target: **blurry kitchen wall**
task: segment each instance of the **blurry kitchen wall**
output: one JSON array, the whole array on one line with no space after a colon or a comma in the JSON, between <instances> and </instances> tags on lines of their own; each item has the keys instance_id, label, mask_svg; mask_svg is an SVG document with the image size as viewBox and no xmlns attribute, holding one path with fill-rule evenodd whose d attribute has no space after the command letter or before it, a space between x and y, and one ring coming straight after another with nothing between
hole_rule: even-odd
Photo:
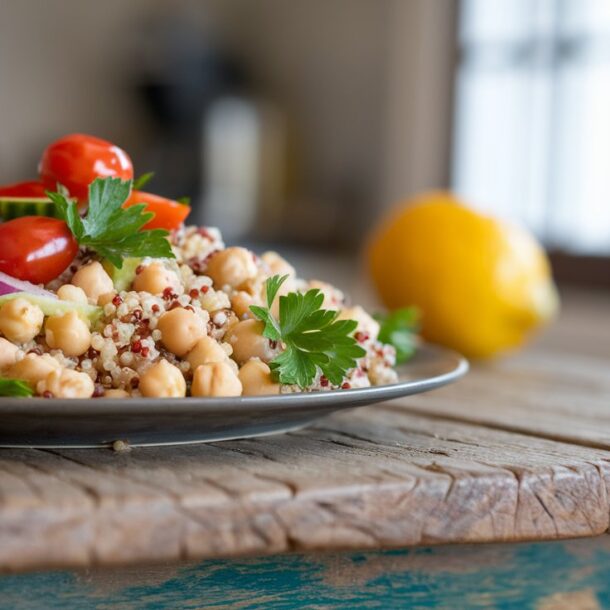
<instances>
[{"instance_id":1,"label":"blurry kitchen wall","mask_svg":"<svg viewBox=\"0 0 610 610\"><path fill-rule=\"evenodd\" d=\"M132 153L138 174L152 169L157 174L150 188L168 196L192 195L195 220L218 219L231 237L356 245L380 210L420 189L448 184L455 4L452 0L323 0L285 2L281 0L107 0L98 3L79 0L0 0L0 180L7 182L31 177L42 147L56 136L75 131L89 132L114 141Z\"/></svg>"},{"instance_id":2,"label":"blurry kitchen wall","mask_svg":"<svg viewBox=\"0 0 610 610\"><path fill-rule=\"evenodd\" d=\"M205 48L231 44L231 36L238 33L244 19L232 16L239 3L219 0L185 2L168 0L106 0L102 2L73 0L1 0L0 5L0 120L3 136L0 140L0 179L7 181L31 176L42 148L51 140L68 132L82 131L115 141L133 156L139 172L155 169L162 184L172 178L175 154L169 160L163 151L172 151L173 142L164 125L165 117L186 114L191 111L184 95L161 101L155 106L145 88L150 82L162 89L181 85L195 70L200 72L199 81L204 80L211 69L199 62ZM187 127L191 134L198 134L200 116ZM194 95L199 96L196 81Z\"/></svg>"}]
</instances>

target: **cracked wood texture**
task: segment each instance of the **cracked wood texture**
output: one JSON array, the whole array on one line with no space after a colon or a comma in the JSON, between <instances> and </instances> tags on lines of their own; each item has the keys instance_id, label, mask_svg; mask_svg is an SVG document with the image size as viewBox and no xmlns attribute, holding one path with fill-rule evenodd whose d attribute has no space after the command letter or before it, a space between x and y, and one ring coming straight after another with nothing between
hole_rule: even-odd
<instances>
[{"instance_id":1,"label":"cracked wood texture","mask_svg":"<svg viewBox=\"0 0 610 610\"><path fill-rule=\"evenodd\" d=\"M118 454L107 450L0 450L0 570L12 571L36 568L144 563L301 550L365 549L454 542L514 541L590 536L606 532L609 523L610 447L610 297L601 295L569 295L560 321L533 347L504 361L478 366L460 383L434 393L334 415L303 431L273 437L178 448L144 448Z\"/></svg>"}]
</instances>

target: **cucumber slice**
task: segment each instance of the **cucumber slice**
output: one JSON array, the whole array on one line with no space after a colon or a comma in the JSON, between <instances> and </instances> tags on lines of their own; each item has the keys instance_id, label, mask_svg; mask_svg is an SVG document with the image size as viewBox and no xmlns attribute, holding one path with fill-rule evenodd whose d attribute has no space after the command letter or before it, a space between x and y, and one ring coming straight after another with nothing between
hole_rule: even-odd
<instances>
[{"instance_id":1,"label":"cucumber slice","mask_svg":"<svg viewBox=\"0 0 610 610\"><path fill-rule=\"evenodd\" d=\"M0 307L6 302L13 299L21 297L38 306L46 316L61 315L71 311L76 311L83 319L87 320L94 326L102 316L103 310L101 307L77 303L44 296L36 295L25 292L16 292L9 294L0 296Z\"/></svg>"},{"instance_id":2,"label":"cucumber slice","mask_svg":"<svg viewBox=\"0 0 610 610\"><path fill-rule=\"evenodd\" d=\"M56 207L50 199L46 198L29 198L5 197L0 199L0 218L5 221L24 216L39 216L58 217Z\"/></svg>"},{"instance_id":3,"label":"cucumber slice","mask_svg":"<svg viewBox=\"0 0 610 610\"><path fill-rule=\"evenodd\" d=\"M124 258L122 269L119 269L112 264L109 260L105 259L101 262L104 268L111 278L117 292L126 291L129 289L135 278L136 270L142 259L133 257Z\"/></svg>"}]
</instances>

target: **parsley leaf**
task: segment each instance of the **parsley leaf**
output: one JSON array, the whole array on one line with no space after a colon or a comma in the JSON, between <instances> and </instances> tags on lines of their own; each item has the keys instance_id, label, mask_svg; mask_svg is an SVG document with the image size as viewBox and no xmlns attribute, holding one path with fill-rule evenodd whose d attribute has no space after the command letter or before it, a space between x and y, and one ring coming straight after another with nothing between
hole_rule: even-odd
<instances>
[{"instance_id":1,"label":"parsley leaf","mask_svg":"<svg viewBox=\"0 0 610 610\"><path fill-rule=\"evenodd\" d=\"M373 317L380 323L380 329L378 337L379 341L394 346L396 350L396 359L397 363L403 363L410 359L414 354L416 350L417 340L417 331L419 330L420 314L419 310L415 307L411 307L396 310L387 314L377 314Z\"/></svg>"},{"instance_id":2,"label":"parsley leaf","mask_svg":"<svg viewBox=\"0 0 610 610\"><path fill-rule=\"evenodd\" d=\"M33 390L26 381L16 379L0 378L0 396L11 397L29 397L33 395Z\"/></svg>"},{"instance_id":3,"label":"parsley leaf","mask_svg":"<svg viewBox=\"0 0 610 610\"><path fill-rule=\"evenodd\" d=\"M356 366L356 360L366 354L365 350L359 346L352 335L358 324L353 320L338 320L338 312L322 309L323 295L318 289L312 289L304 293L292 292L279 297L279 321L275 319L270 310L280 288L288 276L281 277L276 275L266 281L266 307L250 306L252 313L265 324L263 335L270 339L283 342L285 349L269 365L282 384L295 384L302 388L310 387L319 369L333 385L340 385L348 370Z\"/></svg>"},{"instance_id":4,"label":"parsley leaf","mask_svg":"<svg viewBox=\"0 0 610 610\"><path fill-rule=\"evenodd\" d=\"M155 215L145 211L145 204L138 204L125 209L121 206L129 197L131 190L131 181L123 181L118 178L98 178L89 185L89 202L87 214L81 219L76 203L63 192L46 192L55 205L61 217L65 221L80 245L88 247L107 259L117 268L122 268L124 258L133 257L174 258L170 245L166 238L169 233L162 229L144 230L143 226Z\"/></svg>"}]
</instances>

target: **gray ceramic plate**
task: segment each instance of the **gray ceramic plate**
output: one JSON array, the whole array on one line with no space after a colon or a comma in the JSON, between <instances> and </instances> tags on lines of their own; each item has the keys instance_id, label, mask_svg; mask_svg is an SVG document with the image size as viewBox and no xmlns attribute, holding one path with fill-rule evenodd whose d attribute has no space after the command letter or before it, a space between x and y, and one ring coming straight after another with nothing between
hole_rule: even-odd
<instances>
[{"instance_id":1,"label":"gray ceramic plate","mask_svg":"<svg viewBox=\"0 0 610 610\"><path fill-rule=\"evenodd\" d=\"M97 399L60 401L36 398L32 399L0 398L0 446L59 447L90 447L110 444L120 439L134 445L155 445L206 442L267 435L299 428L318 418L338 410L362 406L428 391L456 380L467 372L468 365L465 359L453 352L432 345L422 345L413 360L398 368L400 379L396 384L368 388L325 392L289 394L263 397L156 399Z\"/></svg>"}]
</instances>

